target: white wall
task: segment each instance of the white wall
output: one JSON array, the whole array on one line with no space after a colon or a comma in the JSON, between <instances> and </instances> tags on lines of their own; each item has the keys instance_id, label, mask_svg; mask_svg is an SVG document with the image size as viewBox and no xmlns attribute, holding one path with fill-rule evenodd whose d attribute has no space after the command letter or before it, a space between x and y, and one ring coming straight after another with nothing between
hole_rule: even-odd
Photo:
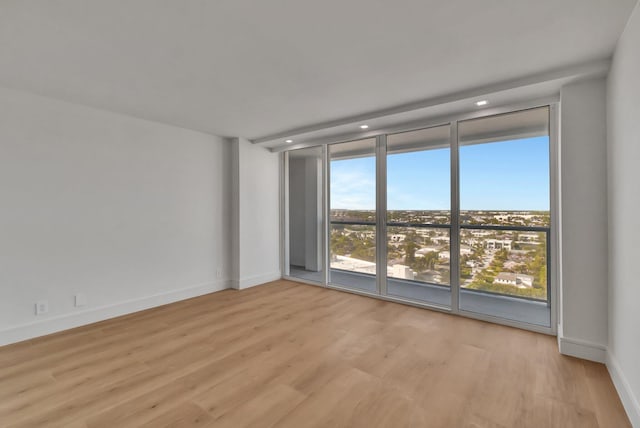
<instances>
[{"instance_id":1,"label":"white wall","mask_svg":"<svg viewBox=\"0 0 640 428\"><path fill-rule=\"evenodd\" d=\"M306 263L305 251L306 243L305 237L306 233L307 214L305 208L306 203L305 190L307 186L306 181L306 158L289 158L289 239L290 245L289 250L290 264L297 266L304 267Z\"/></svg>"},{"instance_id":2,"label":"white wall","mask_svg":"<svg viewBox=\"0 0 640 428\"><path fill-rule=\"evenodd\" d=\"M305 227L305 269L311 271L317 272L322 270L322 256L321 258L322 235L322 160L316 157L308 157L305 162L305 190L304 194L305 198L304 214L306 222Z\"/></svg>"},{"instance_id":3,"label":"white wall","mask_svg":"<svg viewBox=\"0 0 640 428\"><path fill-rule=\"evenodd\" d=\"M289 239L290 245L289 252L291 265L298 266L310 271L321 271L322 265L322 159L312 154L308 156L295 158L289 157Z\"/></svg>"},{"instance_id":4,"label":"white wall","mask_svg":"<svg viewBox=\"0 0 640 428\"><path fill-rule=\"evenodd\" d=\"M0 344L7 343L227 287L230 273L229 233L230 171L230 145L222 138L0 88L0 276ZM42 299L49 300L50 310L47 315L35 316L34 303ZM84 307L74 307L75 293L85 293L89 303Z\"/></svg>"},{"instance_id":5,"label":"white wall","mask_svg":"<svg viewBox=\"0 0 640 428\"><path fill-rule=\"evenodd\" d=\"M279 155L257 146L242 138L236 138L232 140L233 159L234 215L237 219L233 226L234 254L237 254L237 263L234 267L233 288L242 289L281 278L280 256Z\"/></svg>"},{"instance_id":6,"label":"white wall","mask_svg":"<svg viewBox=\"0 0 640 428\"><path fill-rule=\"evenodd\" d=\"M640 6L637 6L616 48L608 81L608 166L609 264L609 369L634 426L640 427L640 260L640 61Z\"/></svg>"},{"instance_id":7,"label":"white wall","mask_svg":"<svg viewBox=\"0 0 640 428\"><path fill-rule=\"evenodd\" d=\"M561 258L561 295L559 339L561 352L583 358L604 362L606 353L607 335L607 215L606 172L606 82L604 77L566 85L561 91L561 134L560 149L561 213L562 217L561 232L562 245Z\"/></svg>"}]
</instances>

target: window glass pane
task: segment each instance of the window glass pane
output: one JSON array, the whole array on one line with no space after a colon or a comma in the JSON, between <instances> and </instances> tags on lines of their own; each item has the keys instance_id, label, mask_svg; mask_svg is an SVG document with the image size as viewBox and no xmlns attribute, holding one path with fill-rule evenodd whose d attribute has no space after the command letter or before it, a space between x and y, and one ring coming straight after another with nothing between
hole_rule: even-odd
<instances>
[{"instance_id":1,"label":"window glass pane","mask_svg":"<svg viewBox=\"0 0 640 428\"><path fill-rule=\"evenodd\" d=\"M549 158L548 107L461 122L459 126L460 147L459 151L461 224L469 224L536 226L549 226L550 187Z\"/></svg>"},{"instance_id":2,"label":"window glass pane","mask_svg":"<svg viewBox=\"0 0 640 428\"><path fill-rule=\"evenodd\" d=\"M450 228L451 216L450 205L451 191L449 134L450 125L390 135L387 138L387 295L422 301L448 306L451 302L450 285ZM438 224L442 227L428 227Z\"/></svg>"},{"instance_id":3,"label":"window glass pane","mask_svg":"<svg viewBox=\"0 0 640 428\"><path fill-rule=\"evenodd\" d=\"M550 221L550 204L549 109L544 107L495 116L459 122L460 216L460 309L546 326L550 326L550 307L548 303L548 244Z\"/></svg>"},{"instance_id":4,"label":"window glass pane","mask_svg":"<svg viewBox=\"0 0 640 428\"><path fill-rule=\"evenodd\" d=\"M447 125L438 127L389 135L387 141L387 222L405 222L427 224L450 224L450 199L451 191L449 133L451 128Z\"/></svg>"},{"instance_id":5,"label":"window glass pane","mask_svg":"<svg viewBox=\"0 0 640 428\"><path fill-rule=\"evenodd\" d=\"M461 236L460 262L461 286L465 288L544 301L547 302L547 232L531 232L482 229L461 229Z\"/></svg>"},{"instance_id":6,"label":"window glass pane","mask_svg":"<svg viewBox=\"0 0 640 428\"><path fill-rule=\"evenodd\" d=\"M330 283L377 293L376 276L376 174L375 138L351 142L329 145L330 163L330 214L331 218L330 231Z\"/></svg>"}]
</instances>

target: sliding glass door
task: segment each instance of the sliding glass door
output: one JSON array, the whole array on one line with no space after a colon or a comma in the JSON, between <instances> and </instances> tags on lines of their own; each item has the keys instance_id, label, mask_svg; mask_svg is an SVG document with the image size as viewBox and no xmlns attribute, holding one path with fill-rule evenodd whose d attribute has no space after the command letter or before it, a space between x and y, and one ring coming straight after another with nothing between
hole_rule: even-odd
<instances>
[{"instance_id":1,"label":"sliding glass door","mask_svg":"<svg viewBox=\"0 0 640 428\"><path fill-rule=\"evenodd\" d=\"M550 327L549 259L550 239L550 164L549 109L545 107L512 113L459 122L460 228L460 310Z\"/></svg>"},{"instance_id":2,"label":"sliding glass door","mask_svg":"<svg viewBox=\"0 0 640 428\"><path fill-rule=\"evenodd\" d=\"M465 315L552 329L551 275L553 243L551 201L551 106L524 110L457 121L438 126L288 152L288 262L289 276L327 285L440 308Z\"/></svg>"},{"instance_id":3,"label":"sliding glass door","mask_svg":"<svg viewBox=\"0 0 640 428\"><path fill-rule=\"evenodd\" d=\"M344 143L329 145L329 196L330 216L329 239L329 283L377 294L376 267L376 139L365 139Z\"/></svg>"},{"instance_id":4,"label":"sliding glass door","mask_svg":"<svg viewBox=\"0 0 640 428\"><path fill-rule=\"evenodd\" d=\"M420 130L387 135L386 175L387 179L387 294L395 297L426 302L447 307L451 305L450 256L451 217L450 126L446 125Z\"/></svg>"}]
</instances>

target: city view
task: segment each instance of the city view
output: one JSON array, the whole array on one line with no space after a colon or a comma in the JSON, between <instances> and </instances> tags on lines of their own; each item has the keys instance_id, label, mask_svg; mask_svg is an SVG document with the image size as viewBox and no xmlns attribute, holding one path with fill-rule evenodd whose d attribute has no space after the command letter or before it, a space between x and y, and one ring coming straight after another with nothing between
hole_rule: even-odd
<instances>
[{"instance_id":1,"label":"city view","mask_svg":"<svg viewBox=\"0 0 640 428\"><path fill-rule=\"evenodd\" d=\"M464 288L540 300L547 300L547 230L550 224L549 211L498 211L478 210L461 212L460 253L460 286ZM450 212L443 210L395 210L387 212L387 277L443 286L450 286ZM375 275L375 212L371 210L331 210L331 268ZM504 230L515 226L518 230ZM535 228L535 230L520 230L523 228ZM490 229L495 225L500 229Z\"/></svg>"}]
</instances>

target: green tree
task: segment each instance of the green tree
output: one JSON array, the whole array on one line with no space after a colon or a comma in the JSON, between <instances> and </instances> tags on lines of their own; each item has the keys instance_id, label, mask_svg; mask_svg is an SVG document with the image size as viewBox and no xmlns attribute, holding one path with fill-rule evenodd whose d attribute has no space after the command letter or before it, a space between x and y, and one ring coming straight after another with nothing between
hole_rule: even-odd
<instances>
[{"instance_id":1,"label":"green tree","mask_svg":"<svg viewBox=\"0 0 640 428\"><path fill-rule=\"evenodd\" d=\"M416 260L415 253L418 247L412 240L405 239L404 246L404 250L405 256L404 261L405 265L410 266L414 265Z\"/></svg>"}]
</instances>

